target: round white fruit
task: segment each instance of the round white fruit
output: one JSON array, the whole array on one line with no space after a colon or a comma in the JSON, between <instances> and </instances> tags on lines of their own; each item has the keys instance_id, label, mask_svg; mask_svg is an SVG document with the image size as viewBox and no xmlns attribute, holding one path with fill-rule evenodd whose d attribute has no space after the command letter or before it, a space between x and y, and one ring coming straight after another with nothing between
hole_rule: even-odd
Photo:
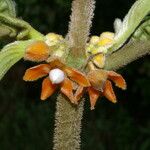
<instances>
[{"instance_id":1,"label":"round white fruit","mask_svg":"<svg viewBox=\"0 0 150 150\"><path fill-rule=\"evenodd\" d=\"M56 68L56 69L51 70L49 73L49 77L53 85L54 84L58 84L64 81L65 77L65 75L63 71L59 69Z\"/></svg>"}]
</instances>

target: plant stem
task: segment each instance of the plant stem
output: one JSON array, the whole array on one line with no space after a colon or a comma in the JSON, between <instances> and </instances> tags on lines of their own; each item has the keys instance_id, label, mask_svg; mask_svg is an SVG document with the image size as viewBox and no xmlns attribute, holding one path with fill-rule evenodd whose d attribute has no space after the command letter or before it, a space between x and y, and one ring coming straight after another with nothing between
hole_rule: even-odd
<instances>
[{"instance_id":1,"label":"plant stem","mask_svg":"<svg viewBox=\"0 0 150 150\"><path fill-rule=\"evenodd\" d=\"M105 68L108 70L117 70L124 66L141 57L147 54L150 54L150 41L149 40L145 41L131 42L129 43L119 50L107 57L106 62Z\"/></svg>"},{"instance_id":2,"label":"plant stem","mask_svg":"<svg viewBox=\"0 0 150 150\"><path fill-rule=\"evenodd\" d=\"M83 114L83 109L84 101L80 101L82 102L77 106L75 106L71 105L70 100L69 102L67 98L60 94L58 97L57 102L56 113L56 117L54 141L54 150L79 150L80 148L80 138L81 126L81 122Z\"/></svg>"},{"instance_id":3,"label":"plant stem","mask_svg":"<svg viewBox=\"0 0 150 150\"><path fill-rule=\"evenodd\" d=\"M81 102L78 106L74 106L69 102L67 98L62 96L60 94L57 100L57 105L55 125L54 144L54 150L79 150L81 141L80 137L81 129L81 123L84 107L83 109L84 104L84 100L81 100ZM84 64L85 58L85 49L86 43L88 39L89 34L93 16L94 7L95 1L93 0L74 0L72 4L72 12L70 25L69 27L68 40L70 47L70 53L68 56L67 64L72 67L80 69L79 68Z\"/></svg>"},{"instance_id":4,"label":"plant stem","mask_svg":"<svg viewBox=\"0 0 150 150\"><path fill-rule=\"evenodd\" d=\"M95 0L74 0L72 3L72 11L71 20L69 26L69 31L68 35L69 39L69 44L72 49L72 55L73 53L76 57L78 55L79 57L84 56L85 56L85 48L90 32L91 25L92 23L92 19L94 15L93 10L94 12L95 4Z\"/></svg>"}]
</instances>

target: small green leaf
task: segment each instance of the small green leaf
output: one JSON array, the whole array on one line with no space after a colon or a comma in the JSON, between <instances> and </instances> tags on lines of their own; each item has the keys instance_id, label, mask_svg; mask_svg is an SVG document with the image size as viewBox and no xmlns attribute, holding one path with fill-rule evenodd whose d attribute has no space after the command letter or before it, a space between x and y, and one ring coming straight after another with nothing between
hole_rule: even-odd
<instances>
[{"instance_id":1,"label":"small green leaf","mask_svg":"<svg viewBox=\"0 0 150 150\"><path fill-rule=\"evenodd\" d=\"M22 58L24 57L25 50L27 46L33 42L33 40L29 40L27 41L17 41L13 43L7 45L1 50L0 55L0 80L1 80L10 68Z\"/></svg>"}]
</instances>

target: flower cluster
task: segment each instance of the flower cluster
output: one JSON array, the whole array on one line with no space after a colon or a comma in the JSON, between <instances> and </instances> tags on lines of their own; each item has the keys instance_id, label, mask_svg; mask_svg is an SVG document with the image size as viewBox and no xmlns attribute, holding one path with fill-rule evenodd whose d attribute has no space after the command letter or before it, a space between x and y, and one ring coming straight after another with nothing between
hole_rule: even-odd
<instances>
[{"instance_id":1,"label":"flower cluster","mask_svg":"<svg viewBox=\"0 0 150 150\"><path fill-rule=\"evenodd\" d=\"M87 43L86 52L88 57L93 56L93 59L90 61L99 68L103 68L105 64L105 59L106 61L105 55L106 55L108 50L112 45L114 41L114 35L115 37L114 33L110 32L104 32L99 36L92 36L88 44Z\"/></svg>"},{"instance_id":2,"label":"flower cluster","mask_svg":"<svg viewBox=\"0 0 150 150\"><path fill-rule=\"evenodd\" d=\"M117 87L122 89L126 89L126 83L123 77L119 74L113 71L109 71L96 67L92 61L88 62L89 71L86 73L77 70L69 66L67 66L60 56L63 56L64 49L60 51L60 47L64 46L63 38L58 35L54 34L48 34L46 37L46 41L39 41L35 42L28 47L25 54L25 59L33 61L41 62L42 61L46 61L46 62L31 68L27 69L23 78L26 81L34 81L40 78L45 77L42 83L41 100L45 100L49 97L56 91L59 89L61 93L65 95L72 103L76 104L80 101L83 96L85 92L88 92L90 99L91 109L94 109L96 103L99 97L105 96L110 102L116 103L117 101L112 85L111 81L113 81ZM95 43L91 38L91 43L94 42L94 44L104 45L108 45L112 41L108 38L113 34L106 33L107 37L104 33ZM63 55L56 55L57 53ZM102 66L101 62L98 64ZM57 50L58 47L58 52Z\"/></svg>"}]
</instances>

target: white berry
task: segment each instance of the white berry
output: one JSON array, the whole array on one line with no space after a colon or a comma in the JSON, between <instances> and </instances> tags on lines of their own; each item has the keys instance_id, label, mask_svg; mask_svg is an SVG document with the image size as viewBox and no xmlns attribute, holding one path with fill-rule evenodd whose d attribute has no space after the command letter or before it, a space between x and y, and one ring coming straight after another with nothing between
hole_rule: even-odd
<instances>
[{"instance_id":1,"label":"white berry","mask_svg":"<svg viewBox=\"0 0 150 150\"><path fill-rule=\"evenodd\" d=\"M54 84L58 84L64 81L65 77L65 75L63 71L57 68L58 69L54 69L49 72L49 77L53 85Z\"/></svg>"}]
</instances>

